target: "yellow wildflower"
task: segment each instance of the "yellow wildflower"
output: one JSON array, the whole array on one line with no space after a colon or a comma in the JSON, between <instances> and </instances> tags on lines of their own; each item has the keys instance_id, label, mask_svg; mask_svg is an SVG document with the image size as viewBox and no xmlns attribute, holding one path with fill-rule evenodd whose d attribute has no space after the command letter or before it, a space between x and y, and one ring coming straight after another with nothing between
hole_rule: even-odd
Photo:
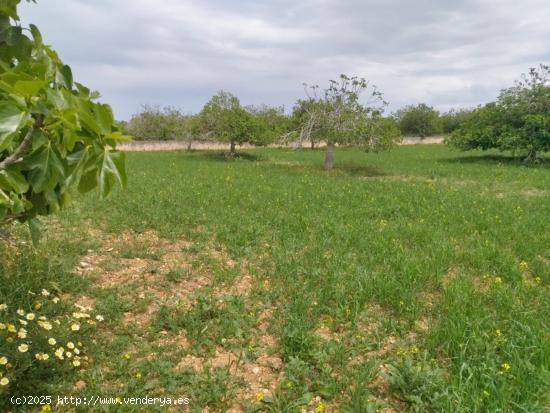
<instances>
[{"instance_id":1,"label":"yellow wildflower","mask_svg":"<svg viewBox=\"0 0 550 413\"><path fill-rule=\"evenodd\" d=\"M135 376L137 379L141 379L142 378L142 374L139 372L137 372Z\"/></svg>"},{"instance_id":2,"label":"yellow wildflower","mask_svg":"<svg viewBox=\"0 0 550 413\"><path fill-rule=\"evenodd\" d=\"M7 304L3 303L4 304L0 304L0 311L4 311L7 310L8 307Z\"/></svg>"},{"instance_id":3,"label":"yellow wildflower","mask_svg":"<svg viewBox=\"0 0 550 413\"><path fill-rule=\"evenodd\" d=\"M498 276L494 279L495 284L502 284L502 278Z\"/></svg>"},{"instance_id":4,"label":"yellow wildflower","mask_svg":"<svg viewBox=\"0 0 550 413\"><path fill-rule=\"evenodd\" d=\"M80 328L80 324L77 323L73 323L71 326L71 330L74 331L78 331Z\"/></svg>"},{"instance_id":5,"label":"yellow wildflower","mask_svg":"<svg viewBox=\"0 0 550 413\"><path fill-rule=\"evenodd\" d=\"M98 315L95 317L97 321L101 322L104 321L104 317L102 315Z\"/></svg>"},{"instance_id":6,"label":"yellow wildflower","mask_svg":"<svg viewBox=\"0 0 550 413\"><path fill-rule=\"evenodd\" d=\"M326 407L323 401L320 401L315 408L315 413L323 413L325 411L325 407Z\"/></svg>"},{"instance_id":7,"label":"yellow wildflower","mask_svg":"<svg viewBox=\"0 0 550 413\"><path fill-rule=\"evenodd\" d=\"M520 271L524 272L528 270L529 268L529 266L527 262L525 261L521 261L519 265L519 267Z\"/></svg>"},{"instance_id":8,"label":"yellow wildflower","mask_svg":"<svg viewBox=\"0 0 550 413\"><path fill-rule=\"evenodd\" d=\"M29 323L25 320L21 319L19 321L21 325L27 326L28 324Z\"/></svg>"},{"instance_id":9,"label":"yellow wildflower","mask_svg":"<svg viewBox=\"0 0 550 413\"><path fill-rule=\"evenodd\" d=\"M2 323L0 323L0 330L5 330L6 328L6 324Z\"/></svg>"},{"instance_id":10,"label":"yellow wildflower","mask_svg":"<svg viewBox=\"0 0 550 413\"><path fill-rule=\"evenodd\" d=\"M417 346L415 345L413 345L410 350L410 353L418 353L419 350Z\"/></svg>"},{"instance_id":11,"label":"yellow wildflower","mask_svg":"<svg viewBox=\"0 0 550 413\"><path fill-rule=\"evenodd\" d=\"M51 406L48 403L47 405L43 405L41 408L40 412L43 413L50 413L52 410Z\"/></svg>"},{"instance_id":12,"label":"yellow wildflower","mask_svg":"<svg viewBox=\"0 0 550 413\"><path fill-rule=\"evenodd\" d=\"M23 339L27 337L27 332L24 328L20 328L22 329L19 329L18 334L17 334L19 338Z\"/></svg>"},{"instance_id":13,"label":"yellow wildflower","mask_svg":"<svg viewBox=\"0 0 550 413\"><path fill-rule=\"evenodd\" d=\"M0 386L7 386L9 383L9 379L6 377L4 377L0 379Z\"/></svg>"},{"instance_id":14,"label":"yellow wildflower","mask_svg":"<svg viewBox=\"0 0 550 413\"><path fill-rule=\"evenodd\" d=\"M52 300L54 304L56 304L61 300L57 297L54 297Z\"/></svg>"},{"instance_id":15,"label":"yellow wildflower","mask_svg":"<svg viewBox=\"0 0 550 413\"><path fill-rule=\"evenodd\" d=\"M73 364L74 367L76 367L80 366L80 361L78 360L73 360L72 364Z\"/></svg>"},{"instance_id":16,"label":"yellow wildflower","mask_svg":"<svg viewBox=\"0 0 550 413\"><path fill-rule=\"evenodd\" d=\"M15 312L20 316L24 316L25 315L25 311L23 309L19 309Z\"/></svg>"},{"instance_id":17,"label":"yellow wildflower","mask_svg":"<svg viewBox=\"0 0 550 413\"><path fill-rule=\"evenodd\" d=\"M36 310L41 310L39 309L43 306L42 305L41 303L35 303L33 307Z\"/></svg>"},{"instance_id":18,"label":"yellow wildflower","mask_svg":"<svg viewBox=\"0 0 550 413\"><path fill-rule=\"evenodd\" d=\"M69 349L74 349L75 347L74 343L70 342L69 343L68 341L67 346Z\"/></svg>"},{"instance_id":19,"label":"yellow wildflower","mask_svg":"<svg viewBox=\"0 0 550 413\"><path fill-rule=\"evenodd\" d=\"M23 343L18 346L18 351L24 353L28 351L29 347L27 344Z\"/></svg>"},{"instance_id":20,"label":"yellow wildflower","mask_svg":"<svg viewBox=\"0 0 550 413\"><path fill-rule=\"evenodd\" d=\"M41 294L42 296L47 297L50 295L50 292L45 289L42 289Z\"/></svg>"},{"instance_id":21,"label":"yellow wildflower","mask_svg":"<svg viewBox=\"0 0 550 413\"><path fill-rule=\"evenodd\" d=\"M8 332L13 333L15 333L17 331L15 325L14 325L10 323L7 326L7 328Z\"/></svg>"},{"instance_id":22,"label":"yellow wildflower","mask_svg":"<svg viewBox=\"0 0 550 413\"><path fill-rule=\"evenodd\" d=\"M495 336L500 337L502 335L501 330L497 329L495 332Z\"/></svg>"},{"instance_id":23,"label":"yellow wildflower","mask_svg":"<svg viewBox=\"0 0 550 413\"><path fill-rule=\"evenodd\" d=\"M56 340L53 338L49 338L48 340L48 344L52 346L54 346L56 344Z\"/></svg>"},{"instance_id":24,"label":"yellow wildflower","mask_svg":"<svg viewBox=\"0 0 550 413\"><path fill-rule=\"evenodd\" d=\"M0 358L0 365L6 365L8 363L8 359L4 356L3 356L1 357Z\"/></svg>"},{"instance_id":25,"label":"yellow wildflower","mask_svg":"<svg viewBox=\"0 0 550 413\"><path fill-rule=\"evenodd\" d=\"M131 357L129 353L125 353L123 356L124 359L129 360Z\"/></svg>"},{"instance_id":26,"label":"yellow wildflower","mask_svg":"<svg viewBox=\"0 0 550 413\"><path fill-rule=\"evenodd\" d=\"M256 393L256 397L255 395L257 401L260 402L263 400L264 400L264 394L261 392Z\"/></svg>"},{"instance_id":27,"label":"yellow wildflower","mask_svg":"<svg viewBox=\"0 0 550 413\"><path fill-rule=\"evenodd\" d=\"M510 370L512 366L511 365L510 363L506 362L501 365L502 370L506 372Z\"/></svg>"},{"instance_id":28,"label":"yellow wildflower","mask_svg":"<svg viewBox=\"0 0 550 413\"><path fill-rule=\"evenodd\" d=\"M35 314L33 313L29 313L26 315L26 319L30 321L34 320L35 318Z\"/></svg>"}]
</instances>

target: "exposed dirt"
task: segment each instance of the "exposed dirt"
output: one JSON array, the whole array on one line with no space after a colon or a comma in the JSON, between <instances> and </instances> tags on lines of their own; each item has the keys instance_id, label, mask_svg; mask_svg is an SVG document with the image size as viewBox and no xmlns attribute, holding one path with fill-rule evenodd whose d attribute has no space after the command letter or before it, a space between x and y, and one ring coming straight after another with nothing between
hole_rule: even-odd
<instances>
[{"instance_id":1,"label":"exposed dirt","mask_svg":"<svg viewBox=\"0 0 550 413\"><path fill-rule=\"evenodd\" d=\"M451 282L457 278L460 274L460 267L459 267L453 266L455 267L451 267L443 277L442 280L442 285L444 289L447 289Z\"/></svg>"},{"instance_id":2,"label":"exposed dirt","mask_svg":"<svg viewBox=\"0 0 550 413\"><path fill-rule=\"evenodd\" d=\"M237 275L233 281L219 284L213 290L213 296L238 295L247 298L257 282L249 270L249 265L245 260L238 262L220 248L204 248L198 253L189 252L193 244L189 239L166 240L161 238L153 231L136 234L126 231L118 235L105 234L97 230L90 234L102 244L99 248L90 251L80 259L74 271L81 276L92 279L98 289L120 288L121 296L136 302L142 301L146 303L122 314L122 321L125 325L134 323L146 329L162 304L190 308L194 305L194 296L198 289L214 286L211 264L236 270ZM268 333L273 308L267 307L260 313L252 343L260 352L256 360L246 360L240 355L219 346L212 357L186 354L190 346L185 331L174 333L162 330L156 343L161 348L168 345L184 355L174 369L190 368L198 372L219 368L227 368L233 376L246 384L239 392L239 396L230 410L236 412L244 411L244 400L252 401L257 393L270 394L277 386L283 374L283 361L276 353L277 339ZM87 296L76 298L80 305L86 307L95 305L95 300ZM168 282L167 275L174 270L179 278ZM267 289L270 284L264 282L258 285Z\"/></svg>"}]
</instances>

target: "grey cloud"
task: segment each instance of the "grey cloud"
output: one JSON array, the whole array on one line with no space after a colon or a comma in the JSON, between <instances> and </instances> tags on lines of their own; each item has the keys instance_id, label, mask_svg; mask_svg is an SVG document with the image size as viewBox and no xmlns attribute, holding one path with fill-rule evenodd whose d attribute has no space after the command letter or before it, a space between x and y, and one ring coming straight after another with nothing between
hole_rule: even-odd
<instances>
[{"instance_id":1,"label":"grey cloud","mask_svg":"<svg viewBox=\"0 0 550 413\"><path fill-rule=\"evenodd\" d=\"M187 111L197 111L212 94L223 88L237 94L245 104L262 103L290 106L303 95L302 82L322 85L342 72L368 77L383 91L392 111L403 105L424 101L442 110L457 106L472 106L495 98L501 88L508 86L531 66L550 62L550 52L545 43L550 36L550 4L545 0L466 0L460 1L438 0L282 0L276 2L264 0L135 0L128 2L109 0L40 0L37 5L23 4L21 13L24 24L32 22L40 27L45 38L72 67L78 80L102 92L104 99L112 104L118 117L127 118L145 103L176 105Z\"/></svg>"}]
</instances>

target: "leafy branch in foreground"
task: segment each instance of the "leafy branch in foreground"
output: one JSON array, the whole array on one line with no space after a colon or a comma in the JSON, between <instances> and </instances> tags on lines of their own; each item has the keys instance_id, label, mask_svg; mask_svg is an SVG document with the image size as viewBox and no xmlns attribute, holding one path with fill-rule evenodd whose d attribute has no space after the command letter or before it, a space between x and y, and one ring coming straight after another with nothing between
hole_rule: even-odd
<instances>
[{"instance_id":1,"label":"leafy branch in foreground","mask_svg":"<svg viewBox=\"0 0 550 413\"><path fill-rule=\"evenodd\" d=\"M115 150L117 141L128 140L117 128L111 108L107 105L95 102L99 95L73 80L71 68L63 64L56 52L44 44L37 26L21 27L17 10L20 0L6 0L0 2L0 224L15 221L31 221L31 227L36 227L35 217L57 212L68 203L74 192L84 193L99 187L100 196L106 197L116 183L125 185L126 179L124 154Z\"/></svg>"}]
</instances>

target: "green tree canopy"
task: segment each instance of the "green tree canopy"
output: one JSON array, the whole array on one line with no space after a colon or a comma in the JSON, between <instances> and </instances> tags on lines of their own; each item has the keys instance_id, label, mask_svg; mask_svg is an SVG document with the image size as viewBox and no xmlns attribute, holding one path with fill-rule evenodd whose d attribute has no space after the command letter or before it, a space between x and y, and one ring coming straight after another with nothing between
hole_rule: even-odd
<instances>
[{"instance_id":1,"label":"green tree canopy","mask_svg":"<svg viewBox=\"0 0 550 413\"><path fill-rule=\"evenodd\" d=\"M497 101L478 108L471 115L463 125L454 132L447 142L462 150L495 148L501 150L509 150L524 153L526 161L535 161L539 153L550 150L550 66L542 65L538 68L533 68L510 88L502 90Z\"/></svg>"},{"instance_id":2,"label":"green tree canopy","mask_svg":"<svg viewBox=\"0 0 550 413\"><path fill-rule=\"evenodd\" d=\"M352 146L361 147L367 150L376 151L387 148L394 144L400 135L398 130L391 125L383 116L383 110L387 103L382 99L382 95L375 86L370 85L364 78L350 77L342 74L338 80L329 80L329 87L320 92L318 86L310 87L311 92L308 97L305 120L309 122L314 118L314 134L322 138L327 144L325 160L325 169L331 169L333 165L333 154L335 145ZM363 103L360 98L366 94L369 102Z\"/></svg>"},{"instance_id":3,"label":"green tree canopy","mask_svg":"<svg viewBox=\"0 0 550 413\"><path fill-rule=\"evenodd\" d=\"M68 203L74 192L87 192L99 186L100 196L106 196L116 182L124 185L126 180L124 154L114 150L117 142L126 139L115 124L111 108L107 105L96 102L99 95L74 80L70 67L63 64L55 51L45 45L37 27L31 24L28 29L20 26L17 10L20 0L1 0L0 5L0 223L16 220L23 221L57 211Z\"/></svg>"},{"instance_id":4,"label":"green tree canopy","mask_svg":"<svg viewBox=\"0 0 550 413\"><path fill-rule=\"evenodd\" d=\"M472 113L472 109L452 109L440 115L441 129L444 134L449 134L453 132L465 123L468 119Z\"/></svg>"},{"instance_id":5,"label":"green tree canopy","mask_svg":"<svg viewBox=\"0 0 550 413\"><path fill-rule=\"evenodd\" d=\"M403 135L424 137L434 135L442 132L442 126L439 117L439 112L434 109L434 108L423 103L406 106L395 113L395 117L399 124L401 132Z\"/></svg>"},{"instance_id":6,"label":"green tree canopy","mask_svg":"<svg viewBox=\"0 0 550 413\"><path fill-rule=\"evenodd\" d=\"M261 105L245 107L247 111L252 114L255 119L256 129L252 143L259 146L265 146L276 142L280 140L282 136L289 132L291 126L291 122L289 117L285 115L284 107L274 107L263 104Z\"/></svg>"},{"instance_id":7,"label":"green tree canopy","mask_svg":"<svg viewBox=\"0 0 550 413\"><path fill-rule=\"evenodd\" d=\"M203 125L203 129L213 134L213 138L220 142L225 142L230 144L230 154L234 155L236 151L236 144L241 145L245 143L253 143L257 141L258 125L252 114L241 106L239 99L230 93L225 91L220 91L206 103L199 115Z\"/></svg>"},{"instance_id":8,"label":"green tree canopy","mask_svg":"<svg viewBox=\"0 0 550 413\"><path fill-rule=\"evenodd\" d=\"M125 130L131 135L140 140L172 140L187 137L189 126L188 116L182 113L179 109L170 106L164 107L144 105L139 113L135 114L125 126Z\"/></svg>"}]
</instances>

